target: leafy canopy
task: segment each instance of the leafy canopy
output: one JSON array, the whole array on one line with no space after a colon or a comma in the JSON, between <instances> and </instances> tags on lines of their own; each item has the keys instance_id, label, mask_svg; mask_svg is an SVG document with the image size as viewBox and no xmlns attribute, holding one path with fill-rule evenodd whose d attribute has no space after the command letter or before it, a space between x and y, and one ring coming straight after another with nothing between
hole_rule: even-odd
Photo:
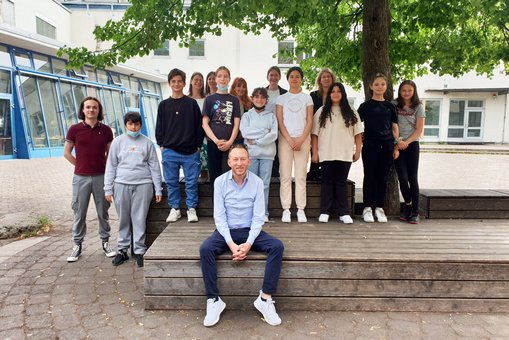
<instances>
[{"instance_id":1,"label":"leafy canopy","mask_svg":"<svg viewBox=\"0 0 509 340\"><path fill-rule=\"evenodd\" d=\"M361 82L362 48L362 22L363 0L195 0L132 0L122 19L117 22L110 20L102 27L95 27L94 34L98 40L112 42L111 48L103 51L90 51L82 47L65 47L59 51L60 55L68 54L70 67L89 64L99 68L125 62L133 56L143 56L160 47L165 40L177 40L181 46L187 45L207 33L221 36L221 27L232 26L244 31L259 34L267 28L278 41L294 36L298 47L292 52L296 54L306 53L312 56L302 61L301 66L312 75L321 67L331 67L342 81L354 86L359 86ZM432 72L440 75L447 74L458 76L472 70L480 74L488 74L503 61L507 73L509 69L509 8L506 0L391 0L390 7L392 17L389 52L392 76L397 79L410 78Z\"/></svg>"}]
</instances>

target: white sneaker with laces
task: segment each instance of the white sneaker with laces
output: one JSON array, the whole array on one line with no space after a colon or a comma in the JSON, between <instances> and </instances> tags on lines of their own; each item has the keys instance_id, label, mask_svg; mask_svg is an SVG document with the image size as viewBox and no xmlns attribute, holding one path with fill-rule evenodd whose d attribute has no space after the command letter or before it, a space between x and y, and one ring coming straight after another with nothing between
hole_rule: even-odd
<instances>
[{"instance_id":1,"label":"white sneaker with laces","mask_svg":"<svg viewBox=\"0 0 509 340\"><path fill-rule=\"evenodd\" d=\"M216 302L213 298L207 299L206 315L204 319L204 326L209 327L213 326L218 323L220 319L220 315L227 305L218 297Z\"/></svg>"},{"instance_id":2,"label":"white sneaker with laces","mask_svg":"<svg viewBox=\"0 0 509 340\"><path fill-rule=\"evenodd\" d=\"M364 222L371 223L375 222L374 221L374 220L371 207L365 207L363 211L363 218Z\"/></svg>"},{"instance_id":3,"label":"white sneaker with laces","mask_svg":"<svg viewBox=\"0 0 509 340\"><path fill-rule=\"evenodd\" d=\"M344 223L347 224L351 224L353 223L353 219L348 215L343 215L339 217L339 220Z\"/></svg>"},{"instance_id":4,"label":"white sneaker with laces","mask_svg":"<svg viewBox=\"0 0 509 340\"><path fill-rule=\"evenodd\" d=\"M67 257L67 262L76 262L79 258L81 256L82 248L81 244L75 244L72 249L71 253L69 257Z\"/></svg>"},{"instance_id":5,"label":"white sneaker with laces","mask_svg":"<svg viewBox=\"0 0 509 340\"><path fill-rule=\"evenodd\" d=\"M297 218L299 223L305 223L307 222L307 218L303 209L298 209L297 214Z\"/></svg>"},{"instance_id":6,"label":"white sneaker with laces","mask_svg":"<svg viewBox=\"0 0 509 340\"><path fill-rule=\"evenodd\" d=\"M198 222L198 217L195 209L194 208L190 208L187 212L187 216L188 222Z\"/></svg>"},{"instance_id":7,"label":"white sneaker with laces","mask_svg":"<svg viewBox=\"0 0 509 340\"><path fill-rule=\"evenodd\" d=\"M281 324L281 320L279 316L276 311L274 304L275 302L270 298L265 301L264 302L261 298L262 291L259 296L254 302L254 307L262 314L264 319L268 324L273 326Z\"/></svg>"},{"instance_id":8,"label":"white sneaker with laces","mask_svg":"<svg viewBox=\"0 0 509 340\"><path fill-rule=\"evenodd\" d=\"M323 223L327 223L329 219L329 215L327 214L320 214L319 218L318 219L319 222Z\"/></svg>"},{"instance_id":9,"label":"white sneaker with laces","mask_svg":"<svg viewBox=\"0 0 509 340\"><path fill-rule=\"evenodd\" d=\"M112 249L108 241L104 241L103 243L102 241L102 248L107 258L115 257L117 253L117 252Z\"/></svg>"},{"instance_id":10,"label":"white sneaker with laces","mask_svg":"<svg viewBox=\"0 0 509 340\"><path fill-rule=\"evenodd\" d=\"M375 215L378 221L378 222L385 223L387 222L387 218L383 209L384 208L376 207L375 210Z\"/></svg>"},{"instance_id":11,"label":"white sneaker with laces","mask_svg":"<svg viewBox=\"0 0 509 340\"><path fill-rule=\"evenodd\" d=\"M289 210L288 209L284 209L286 210L283 210L283 212L282 216L281 221L285 223L290 223L291 221L291 215Z\"/></svg>"},{"instance_id":12,"label":"white sneaker with laces","mask_svg":"<svg viewBox=\"0 0 509 340\"><path fill-rule=\"evenodd\" d=\"M176 209L172 208L166 220L166 222L175 222L179 219L181 218L181 214L180 209Z\"/></svg>"}]
</instances>

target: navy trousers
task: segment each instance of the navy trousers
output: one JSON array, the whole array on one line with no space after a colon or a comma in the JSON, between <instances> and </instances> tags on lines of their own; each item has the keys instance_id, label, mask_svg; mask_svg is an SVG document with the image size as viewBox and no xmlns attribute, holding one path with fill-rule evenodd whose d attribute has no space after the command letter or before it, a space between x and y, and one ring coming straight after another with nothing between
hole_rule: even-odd
<instances>
[{"instance_id":1,"label":"navy trousers","mask_svg":"<svg viewBox=\"0 0 509 340\"><path fill-rule=\"evenodd\" d=\"M251 248L250 252L253 251L267 253L267 257L264 278L262 288L263 293L273 295L277 290L277 286L280 274L284 247L283 243L278 239L262 231L261 231ZM216 256L230 249L222 236L216 229L210 237L203 242L200 248L200 259L202 272L207 298L215 298L219 296L219 290L217 284L217 271ZM238 229L231 229L230 231L233 241L237 244L245 243L249 234L250 228L242 228Z\"/></svg>"}]
</instances>

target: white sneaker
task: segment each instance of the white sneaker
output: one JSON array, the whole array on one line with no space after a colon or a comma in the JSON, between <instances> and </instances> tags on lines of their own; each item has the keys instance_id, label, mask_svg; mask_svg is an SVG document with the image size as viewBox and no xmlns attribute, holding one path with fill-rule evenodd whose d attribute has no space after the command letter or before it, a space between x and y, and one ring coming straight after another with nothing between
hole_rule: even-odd
<instances>
[{"instance_id":1,"label":"white sneaker","mask_svg":"<svg viewBox=\"0 0 509 340\"><path fill-rule=\"evenodd\" d=\"M374 220L371 207L365 207L363 211L363 220L368 223L373 223L374 221Z\"/></svg>"},{"instance_id":2,"label":"white sneaker","mask_svg":"<svg viewBox=\"0 0 509 340\"><path fill-rule=\"evenodd\" d=\"M281 221L285 223L290 223L291 221L291 215L289 210L288 209L284 209L286 210L283 210L283 212L282 216Z\"/></svg>"},{"instance_id":3,"label":"white sneaker","mask_svg":"<svg viewBox=\"0 0 509 340\"><path fill-rule=\"evenodd\" d=\"M187 212L187 216L188 222L198 222L198 217L195 209L194 208L190 208Z\"/></svg>"},{"instance_id":4,"label":"white sneaker","mask_svg":"<svg viewBox=\"0 0 509 340\"><path fill-rule=\"evenodd\" d=\"M274 304L275 302L270 298L265 301L261 300L261 290L260 295L253 303L256 309L262 314L264 319L268 324L273 326L281 324L281 320L279 316L276 311Z\"/></svg>"},{"instance_id":5,"label":"white sneaker","mask_svg":"<svg viewBox=\"0 0 509 340\"><path fill-rule=\"evenodd\" d=\"M299 223L305 223L307 222L307 218L303 209L298 209L297 214L297 218Z\"/></svg>"},{"instance_id":6,"label":"white sneaker","mask_svg":"<svg viewBox=\"0 0 509 340\"><path fill-rule=\"evenodd\" d=\"M353 219L348 215L343 215L339 217L339 220L344 223L347 224L351 224L353 223Z\"/></svg>"},{"instance_id":7,"label":"white sneaker","mask_svg":"<svg viewBox=\"0 0 509 340\"><path fill-rule=\"evenodd\" d=\"M220 319L220 315L227 305L218 297L216 302L213 298L207 299L206 315L204 319L204 326L209 327L213 326L218 323Z\"/></svg>"},{"instance_id":8,"label":"white sneaker","mask_svg":"<svg viewBox=\"0 0 509 340\"><path fill-rule=\"evenodd\" d=\"M375 215L378 221L378 222L385 223L387 222L387 218L383 209L384 208L376 207L375 210Z\"/></svg>"},{"instance_id":9,"label":"white sneaker","mask_svg":"<svg viewBox=\"0 0 509 340\"><path fill-rule=\"evenodd\" d=\"M172 208L166 220L166 222L175 222L179 219L181 218L181 214L180 209L176 209Z\"/></svg>"},{"instance_id":10,"label":"white sneaker","mask_svg":"<svg viewBox=\"0 0 509 340\"><path fill-rule=\"evenodd\" d=\"M268 223L269 221L269 216L265 215L264 219L264 223Z\"/></svg>"},{"instance_id":11,"label":"white sneaker","mask_svg":"<svg viewBox=\"0 0 509 340\"><path fill-rule=\"evenodd\" d=\"M329 219L329 215L327 214L320 214L319 218L318 219L319 222L323 223L327 223Z\"/></svg>"}]
</instances>

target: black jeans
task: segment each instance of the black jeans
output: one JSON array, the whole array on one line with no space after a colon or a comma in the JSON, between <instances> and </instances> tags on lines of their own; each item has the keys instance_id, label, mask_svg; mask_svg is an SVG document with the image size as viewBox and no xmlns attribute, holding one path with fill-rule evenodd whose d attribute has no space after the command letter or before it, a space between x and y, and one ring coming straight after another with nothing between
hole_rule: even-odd
<instances>
[{"instance_id":1,"label":"black jeans","mask_svg":"<svg viewBox=\"0 0 509 340\"><path fill-rule=\"evenodd\" d=\"M366 207L383 207L385 199L388 173L393 162L392 154L393 152L393 139L389 140L365 140L362 149L362 156L364 172L363 187L363 202Z\"/></svg>"},{"instance_id":2,"label":"black jeans","mask_svg":"<svg viewBox=\"0 0 509 340\"><path fill-rule=\"evenodd\" d=\"M210 183L213 191L215 179L221 175L229 170L229 167L227 163L228 151L224 152L218 149L217 145L208 139L207 144L207 149L208 163Z\"/></svg>"},{"instance_id":3,"label":"black jeans","mask_svg":"<svg viewBox=\"0 0 509 340\"><path fill-rule=\"evenodd\" d=\"M339 212L339 216L347 215L349 211L348 203L347 180L350 168L352 163L351 162L337 161L325 161L320 163L322 172L321 193L321 213L330 215L333 209L337 208Z\"/></svg>"},{"instance_id":4,"label":"black jeans","mask_svg":"<svg viewBox=\"0 0 509 340\"><path fill-rule=\"evenodd\" d=\"M395 161L395 167L398 177L400 189L406 204L412 203L412 213L418 213L419 209L419 194L418 171L420 148L418 141L414 141L408 145L407 149L404 150L400 150L400 155Z\"/></svg>"}]
</instances>

